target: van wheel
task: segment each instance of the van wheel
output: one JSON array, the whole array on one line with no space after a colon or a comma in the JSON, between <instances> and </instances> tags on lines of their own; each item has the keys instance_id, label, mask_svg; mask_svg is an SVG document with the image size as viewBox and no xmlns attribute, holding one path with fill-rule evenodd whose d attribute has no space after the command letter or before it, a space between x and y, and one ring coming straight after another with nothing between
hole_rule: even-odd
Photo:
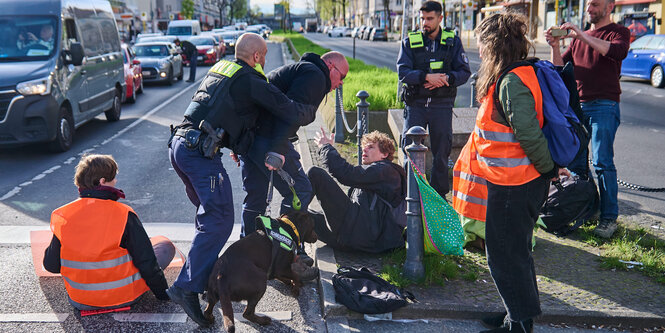
<instances>
[{"instance_id":1,"label":"van wheel","mask_svg":"<svg viewBox=\"0 0 665 333\"><path fill-rule=\"evenodd\" d=\"M56 126L56 138L49 143L49 149L53 152L63 152L68 151L71 147L73 140L74 128L74 124L72 116L68 108L62 106L59 111Z\"/></svg>"},{"instance_id":2,"label":"van wheel","mask_svg":"<svg viewBox=\"0 0 665 333\"><path fill-rule=\"evenodd\" d=\"M657 88L662 88L665 84L663 69L661 66L658 66L654 67L651 73L651 77L650 79L652 86L653 86Z\"/></svg>"},{"instance_id":3,"label":"van wheel","mask_svg":"<svg viewBox=\"0 0 665 333\"><path fill-rule=\"evenodd\" d=\"M119 93L116 92L115 96L114 97L112 106L109 110L105 111L105 114L107 121L112 122L118 121L120 119L121 111L121 106Z\"/></svg>"},{"instance_id":4,"label":"van wheel","mask_svg":"<svg viewBox=\"0 0 665 333\"><path fill-rule=\"evenodd\" d=\"M133 104L134 103L136 102L136 87L132 87L132 94L127 100L128 102ZM134 84L135 86L135 83Z\"/></svg>"}]
</instances>

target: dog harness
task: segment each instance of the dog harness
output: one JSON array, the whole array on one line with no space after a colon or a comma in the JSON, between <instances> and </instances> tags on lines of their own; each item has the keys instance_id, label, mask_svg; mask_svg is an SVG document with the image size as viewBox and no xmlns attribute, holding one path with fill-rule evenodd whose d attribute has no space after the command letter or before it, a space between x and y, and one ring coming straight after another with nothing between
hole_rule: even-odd
<instances>
[{"instance_id":1,"label":"dog harness","mask_svg":"<svg viewBox=\"0 0 665 333\"><path fill-rule=\"evenodd\" d=\"M259 230L263 230L268 238L273 243L272 252L272 256L269 269L268 270L268 279L274 278L274 265L279 249L296 254L297 248L301 245L299 232L293 223L285 216L278 219L274 219L264 216L257 216Z\"/></svg>"}]
</instances>

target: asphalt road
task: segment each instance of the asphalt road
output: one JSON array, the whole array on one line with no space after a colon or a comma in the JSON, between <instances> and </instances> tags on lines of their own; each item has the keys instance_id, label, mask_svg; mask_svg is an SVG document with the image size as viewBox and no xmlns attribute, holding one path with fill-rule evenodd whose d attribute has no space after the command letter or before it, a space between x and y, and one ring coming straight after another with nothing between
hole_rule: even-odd
<instances>
[{"instance_id":1,"label":"asphalt road","mask_svg":"<svg viewBox=\"0 0 665 333\"><path fill-rule=\"evenodd\" d=\"M665 140L665 89L654 88L644 81L622 78L621 83L622 88L621 105L621 123L615 141L615 162L619 178L629 183L656 188L665 188L665 151L662 147ZM665 192L643 192L619 186L620 215L625 218L640 224L648 230L665 236ZM356 58L368 63L396 71L395 63L399 52L399 42L392 42L356 40ZM353 41L350 37L340 38L332 38L319 33L309 33L304 36L323 47L341 52L348 57L353 57ZM455 103L456 107L465 107L469 105L471 88L469 82L458 88L458 95ZM480 64L480 59L476 49L467 47L467 41L463 40L472 72L477 72ZM537 55L546 59L547 53Z\"/></svg>"}]
</instances>

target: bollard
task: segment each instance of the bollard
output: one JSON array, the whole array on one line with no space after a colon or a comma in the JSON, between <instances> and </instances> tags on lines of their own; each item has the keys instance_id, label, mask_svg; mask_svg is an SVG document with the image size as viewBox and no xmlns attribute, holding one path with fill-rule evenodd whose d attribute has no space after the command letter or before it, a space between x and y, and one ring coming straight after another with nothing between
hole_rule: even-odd
<instances>
[{"instance_id":1,"label":"bollard","mask_svg":"<svg viewBox=\"0 0 665 333\"><path fill-rule=\"evenodd\" d=\"M476 106L476 83L478 75L477 73L473 73L470 77L471 92L470 97L471 95L470 107L472 108Z\"/></svg>"},{"instance_id":2,"label":"bollard","mask_svg":"<svg viewBox=\"0 0 665 333\"><path fill-rule=\"evenodd\" d=\"M335 143L344 143L344 127L342 115L342 112L344 112L343 103L343 87L341 84L335 91L335 134L334 139Z\"/></svg>"},{"instance_id":3,"label":"bollard","mask_svg":"<svg viewBox=\"0 0 665 333\"><path fill-rule=\"evenodd\" d=\"M354 36L353 39L353 59L357 58L356 57L355 54L356 56L356 38L358 37Z\"/></svg>"},{"instance_id":4,"label":"bollard","mask_svg":"<svg viewBox=\"0 0 665 333\"><path fill-rule=\"evenodd\" d=\"M358 156L358 165L362 165L362 149L361 142L363 134L367 133L368 129L369 108L370 104L365 100L370 96L367 92L361 89L356 95L361 101L356 103L357 109L357 134Z\"/></svg>"},{"instance_id":5,"label":"bollard","mask_svg":"<svg viewBox=\"0 0 665 333\"><path fill-rule=\"evenodd\" d=\"M409 161L407 164L408 169L407 198L407 209L406 213L407 217L407 248L406 259L403 268L404 276L413 281L421 280L425 274L423 262L424 250L424 240L422 219L421 214L420 195L416 178ZM407 131L406 136L412 143L405 148L411 160L421 170L425 170L425 156L428 149L423 143L426 136L428 135L423 127L419 126L413 126Z\"/></svg>"}]
</instances>

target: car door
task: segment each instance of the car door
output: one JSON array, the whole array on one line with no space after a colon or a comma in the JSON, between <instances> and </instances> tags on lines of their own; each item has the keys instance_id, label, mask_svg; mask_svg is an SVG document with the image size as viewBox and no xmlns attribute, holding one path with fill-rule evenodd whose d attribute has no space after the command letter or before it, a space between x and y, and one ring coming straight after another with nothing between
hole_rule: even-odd
<instances>
[{"instance_id":1,"label":"car door","mask_svg":"<svg viewBox=\"0 0 665 333\"><path fill-rule=\"evenodd\" d=\"M86 99L88 95L87 72L84 64L77 66L69 63L61 73L66 76L60 82L66 82L65 88L66 96L72 106L72 113L75 124L81 117L81 113L86 111L88 107ZM62 48L68 52L70 43L76 42L81 43L76 27L75 19L68 18L63 21L63 41Z\"/></svg>"},{"instance_id":2,"label":"car door","mask_svg":"<svg viewBox=\"0 0 665 333\"><path fill-rule=\"evenodd\" d=\"M106 68L104 63L106 60L104 56L104 49L100 27L97 21L94 17L88 17L78 19L78 25L82 38L85 56L85 62L84 67L88 87L87 92L87 98L85 99L87 107L82 116L83 119L89 119L95 117L100 111L111 106L105 95L105 76Z\"/></svg>"},{"instance_id":3,"label":"car door","mask_svg":"<svg viewBox=\"0 0 665 333\"><path fill-rule=\"evenodd\" d=\"M631 45L627 55L625 59L623 60L621 74L628 76L638 76L638 58L649 40L653 37L651 36L644 36L634 41Z\"/></svg>"},{"instance_id":4,"label":"car door","mask_svg":"<svg viewBox=\"0 0 665 333\"><path fill-rule=\"evenodd\" d=\"M175 45L173 44L168 44L169 53L170 55L174 70L174 76L178 76L178 74L181 74L183 70L182 65L182 58L180 54L177 50Z\"/></svg>"}]
</instances>

